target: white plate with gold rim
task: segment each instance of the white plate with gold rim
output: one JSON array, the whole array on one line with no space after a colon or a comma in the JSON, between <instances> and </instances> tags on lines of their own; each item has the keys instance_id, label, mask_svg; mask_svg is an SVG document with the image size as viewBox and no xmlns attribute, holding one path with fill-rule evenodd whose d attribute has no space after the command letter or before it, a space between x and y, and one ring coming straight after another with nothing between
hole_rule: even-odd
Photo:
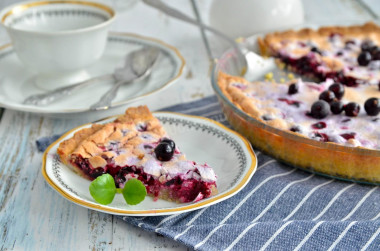
<instances>
[{"instance_id":1,"label":"white plate with gold rim","mask_svg":"<svg viewBox=\"0 0 380 251\"><path fill-rule=\"evenodd\" d=\"M113 73L114 69L123 66L125 55L132 51L145 46L154 46L160 48L160 54L150 77L144 81L123 85L112 103L111 108L125 105L157 92L163 89L173 83L182 75L185 64L185 60L176 48L159 40L134 34L120 33L110 33L105 51L101 59L97 62L83 71L90 78ZM37 75L25 67L20 61L16 55L11 44L0 46L0 107L21 111L50 115L60 115L87 112L89 111L89 106L94 103L110 88L113 83L112 81L100 81L84 88L69 96L61 98L46 106L40 106L26 105L22 103L24 99L30 95L45 92L36 82Z\"/></svg>"},{"instance_id":2,"label":"white plate with gold rim","mask_svg":"<svg viewBox=\"0 0 380 251\"><path fill-rule=\"evenodd\" d=\"M44 153L42 171L44 177L54 190L70 201L84 207L107 213L119 215L150 216L165 215L181 213L198 209L220 202L238 193L249 181L256 170L257 160L249 142L237 133L219 123L212 120L200 117L164 112L153 113L161 122L167 132L186 155L188 159L194 160L198 163L206 163L212 166L217 176L217 182L218 194L198 202L179 204L162 200L154 201L152 197L147 196L144 201L137 205L133 206L126 204L121 194L117 194L110 205L101 205L94 201L89 192L90 181L77 174L61 162L56 152L60 142L71 137L78 130L91 126L91 124L82 125L68 132L51 145ZM105 123L113 120L115 117L102 120L98 123Z\"/></svg>"}]
</instances>

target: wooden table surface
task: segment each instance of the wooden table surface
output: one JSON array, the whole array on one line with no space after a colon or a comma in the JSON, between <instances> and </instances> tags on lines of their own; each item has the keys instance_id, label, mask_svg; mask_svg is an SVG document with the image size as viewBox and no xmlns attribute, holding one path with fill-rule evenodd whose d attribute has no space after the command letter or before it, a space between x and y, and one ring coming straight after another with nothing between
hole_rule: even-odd
<instances>
[{"instance_id":1,"label":"wooden table surface","mask_svg":"<svg viewBox=\"0 0 380 251\"><path fill-rule=\"evenodd\" d=\"M0 250L185 250L185 246L166 238L129 225L117 217L87 209L76 205L63 198L46 183L41 174L42 153L37 151L35 142L38 138L64 132L74 127L95 120L96 116L83 116L76 119L43 117L39 115L3 109L0 125ZM198 28L173 19L139 2L127 10L121 11L111 31L131 32L160 39L178 48L183 55L187 63L186 69L181 79L169 88L132 105L146 104L153 110L179 103L198 99L213 94L209 78L210 63ZM380 0L303 0L306 23L339 24L360 23L380 17ZM191 16L194 14L189 0L165 1ZM207 23L211 0L197 0L202 19ZM210 37L210 42L216 55L221 52L222 47L215 38ZM10 41L2 28L0 34L0 44ZM0 0L0 8L4 7L16 1L8 0ZM125 107L109 111L109 115L121 113Z\"/></svg>"}]
</instances>

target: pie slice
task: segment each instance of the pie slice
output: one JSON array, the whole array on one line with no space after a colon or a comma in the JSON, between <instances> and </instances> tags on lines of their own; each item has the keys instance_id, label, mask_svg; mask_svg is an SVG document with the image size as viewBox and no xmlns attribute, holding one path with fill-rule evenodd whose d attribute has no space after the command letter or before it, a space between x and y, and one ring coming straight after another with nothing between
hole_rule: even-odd
<instances>
[{"instance_id":1,"label":"pie slice","mask_svg":"<svg viewBox=\"0 0 380 251\"><path fill-rule=\"evenodd\" d=\"M298 31L289 31L272 33L258 40L261 52L264 56L274 56L287 65L292 70L303 75L315 78L319 80L325 80L329 78L344 85L353 87L363 84L379 85L380 79L380 27L371 22L360 26L338 27L324 27L317 30L307 29L302 29Z\"/></svg>"},{"instance_id":2,"label":"pie slice","mask_svg":"<svg viewBox=\"0 0 380 251\"><path fill-rule=\"evenodd\" d=\"M62 142L57 150L62 162L68 165L84 177L91 180L105 173L111 174L114 178L117 187L122 188L129 179L136 178L143 182L146 187L148 194L157 199L159 198L180 203L196 201L209 197L217 193L216 182L216 176L212 168L206 164L198 164L194 161L187 160L185 156L170 138L165 131L158 119L154 117L146 106L127 109L125 113L114 121L106 124L94 124L90 127L76 132L73 137Z\"/></svg>"},{"instance_id":3,"label":"pie slice","mask_svg":"<svg viewBox=\"0 0 380 251\"><path fill-rule=\"evenodd\" d=\"M361 85L357 87L346 87L329 79L321 83L305 82L298 78L287 83L277 83L265 81L250 82L241 77L231 76L221 72L218 79L218 83L223 93L236 106L257 120L279 129L318 141L334 143L354 147L362 147L372 149L380 149L380 135L378 129L380 125L380 92L372 85Z\"/></svg>"}]
</instances>

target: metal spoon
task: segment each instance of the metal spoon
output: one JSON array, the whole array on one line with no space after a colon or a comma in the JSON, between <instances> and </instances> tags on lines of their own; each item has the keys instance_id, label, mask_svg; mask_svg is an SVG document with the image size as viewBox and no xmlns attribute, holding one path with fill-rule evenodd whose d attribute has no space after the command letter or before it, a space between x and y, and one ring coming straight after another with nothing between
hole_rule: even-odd
<instances>
[{"instance_id":1,"label":"metal spoon","mask_svg":"<svg viewBox=\"0 0 380 251\"><path fill-rule=\"evenodd\" d=\"M108 80L112 80L113 78L113 74L109 74L105 75L93 78L77 83L62 87L54 89L54 90L44 93L40 94L35 94L27 97L23 102L23 104L30 105L40 106L47 105L62 97L71 95L72 94L76 91L94 83L101 81Z\"/></svg>"},{"instance_id":2,"label":"metal spoon","mask_svg":"<svg viewBox=\"0 0 380 251\"><path fill-rule=\"evenodd\" d=\"M47 105L51 103L60 98L70 95L74 93L78 90L97 82L108 80L122 81L125 75L122 71L130 71L130 62L131 58L130 57L133 52L125 56L125 65L121 68L115 69L114 73L101 76L93 78L77 83L67 86L55 89L51 91L42 94L38 94L32 95L26 98L23 102L23 104L29 104L39 106ZM137 51L145 50L148 48L144 48ZM158 49L156 49L158 53Z\"/></svg>"},{"instance_id":3,"label":"metal spoon","mask_svg":"<svg viewBox=\"0 0 380 251\"><path fill-rule=\"evenodd\" d=\"M121 85L138 81L143 79L147 77L152 71L153 66L157 59L159 54L159 49L152 47L148 47L133 52L129 54L126 60L126 63L124 67L116 70L114 74L114 77L117 82L112 86L112 88L101 97L98 102L90 106L90 110L103 110L108 109L111 105L111 101L115 98L118 91Z\"/></svg>"},{"instance_id":4,"label":"metal spoon","mask_svg":"<svg viewBox=\"0 0 380 251\"><path fill-rule=\"evenodd\" d=\"M143 0L144 3L159 10L170 16L191 24L195 25L211 32L222 38L231 44L234 49L235 49L238 60L237 62L242 76L245 74L248 68L248 61L246 57L248 53L252 53L248 49L237 43L232 39L218 30L199 22L196 20L179 11L170 7L160 0Z\"/></svg>"}]
</instances>

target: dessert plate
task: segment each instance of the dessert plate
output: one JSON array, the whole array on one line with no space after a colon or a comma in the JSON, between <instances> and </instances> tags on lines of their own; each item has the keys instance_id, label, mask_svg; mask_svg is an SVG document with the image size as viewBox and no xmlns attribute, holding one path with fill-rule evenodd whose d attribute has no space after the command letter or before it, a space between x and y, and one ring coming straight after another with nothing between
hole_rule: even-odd
<instances>
[{"instance_id":1,"label":"dessert plate","mask_svg":"<svg viewBox=\"0 0 380 251\"><path fill-rule=\"evenodd\" d=\"M249 181L256 170L257 164L257 159L248 141L237 133L217 122L204 118L173 113L158 112L153 115L158 118L166 130L183 152L187 153L187 157L201 163L206 163L212 166L218 178L217 182L218 194L195 203L187 203L179 204L162 200L155 201L148 195L143 202L134 206L127 205L121 194L117 194L110 205L101 205L94 201L89 192L90 181L77 174L61 162L56 152L60 142L71 137L77 131L83 128L92 126L88 124L76 128L68 132L50 146L45 152L43 158L42 172L45 179L54 189L68 200L81 206L107 213L120 215L151 216L175 214L199 209L222 201L232 196L241 190ZM111 121L116 117L112 117L96 122L101 124Z\"/></svg>"},{"instance_id":2,"label":"dessert plate","mask_svg":"<svg viewBox=\"0 0 380 251\"><path fill-rule=\"evenodd\" d=\"M117 96L112 103L111 108L127 104L159 91L171 84L180 77L183 71L185 63L184 59L177 49L159 40L138 35L133 34L115 33L111 33L108 38L108 42L103 56L98 62L82 71L88 78L114 73L114 69L123 65L125 56L130 52L145 46L154 46L160 49L160 54L150 78L143 81L130 84L123 85L120 89ZM26 105L22 103L25 98L33 94L42 93L47 91L40 88L36 81L36 74L25 68L16 55L11 44L0 46L0 106L5 108L22 111L44 114L55 115L77 113L89 111L90 105L94 103L110 88L113 83L112 81L100 81L84 88L73 94L58 100L47 106L40 106Z\"/></svg>"}]
</instances>

